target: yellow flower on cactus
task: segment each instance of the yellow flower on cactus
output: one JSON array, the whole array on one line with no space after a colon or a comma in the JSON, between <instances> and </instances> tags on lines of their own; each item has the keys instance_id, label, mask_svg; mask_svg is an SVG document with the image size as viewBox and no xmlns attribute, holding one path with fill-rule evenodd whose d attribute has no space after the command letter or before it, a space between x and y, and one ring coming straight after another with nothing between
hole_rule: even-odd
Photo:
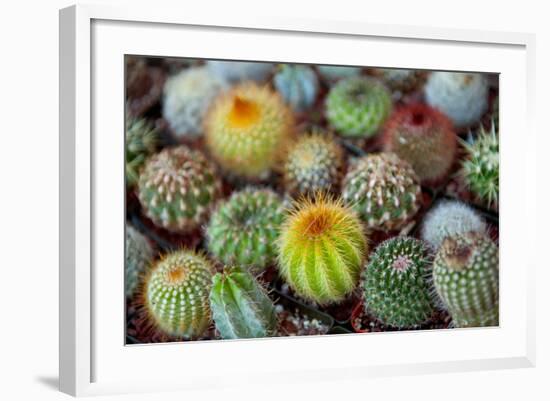
<instances>
[{"instance_id":1,"label":"yellow flower on cactus","mask_svg":"<svg viewBox=\"0 0 550 401\"><path fill-rule=\"evenodd\" d=\"M285 104L281 97L266 86L260 86L250 82L236 86L230 91L219 95L209 110L205 119L205 128L206 144L212 156L226 172L246 178L263 178L273 167L288 141L292 137L294 122L292 112Z\"/></svg>"}]
</instances>

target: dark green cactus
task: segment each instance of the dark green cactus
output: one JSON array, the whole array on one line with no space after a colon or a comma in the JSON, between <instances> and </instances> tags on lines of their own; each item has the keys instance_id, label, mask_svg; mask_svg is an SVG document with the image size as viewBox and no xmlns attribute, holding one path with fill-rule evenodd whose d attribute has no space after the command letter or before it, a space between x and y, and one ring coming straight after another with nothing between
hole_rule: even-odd
<instances>
[{"instance_id":1,"label":"dark green cactus","mask_svg":"<svg viewBox=\"0 0 550 401\"><path fill-rule=\"evenodd\" d=\"M126 122L125 153L126 165L126 182L128 187L132 187L137 184L141 170L147 158L155 152L158 140L158 133L156 128L146 120L127 117Z\"/></svg>"}]
</instances>

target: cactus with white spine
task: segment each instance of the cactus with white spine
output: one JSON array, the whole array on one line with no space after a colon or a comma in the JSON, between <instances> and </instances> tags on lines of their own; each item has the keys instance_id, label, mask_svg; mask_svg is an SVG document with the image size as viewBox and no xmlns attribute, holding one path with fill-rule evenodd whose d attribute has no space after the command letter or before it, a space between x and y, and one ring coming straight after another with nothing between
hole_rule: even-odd
<instances>
[{"instance_id":1,"label":"cactus with white spine","mask_svg":"<svg viewBox=\"0 0 550 401\"><path fill-rule=\"evenodd\" d=\"M125 152L125 160L126 182L128 187L134 187L139 179L139 175L147 157L154 153L156 149L158 140L158 130L150 123L144 119L138 119L127 116L126 121Z\"/></svg>"},{"instance_id":2,"label":"cactus with white spine","mask_svg":"<svg viewBox=\"0 0 550 401\"><path fill-rule=\"evenodd\" d=\"M270 63L257 62L223 61L209 60L206 64L209 70L221 78L232 83L236 83L242 81L248 81L250 80L260 82L267 80L274 68L274 64Z\"/></svg>"},{"instance_id":3,"label":"cactus with white spine","mask_svg":"<svg viewBox=\"0 0 550 401\"><path fill-rule=\"evenodd\" d=\"M317 97L319 87L319 83L316 75L310 67L299 65L288 65L286 64L281 66L279 71L274 75L273 82L275 87L289 105L297 112L303 112L313 105Z\"/></svg>"},{"instance_id":4,"label":"cactus with white spine","mask_svg":"<svg viewBox=\"0 0 550 401\"><path fill-rule=\"evenodd\" d=\"M146 272L153 258L153 249L147 238L132 226L127 223L126 228L125 253L125 293L126 297L130 297L134 295L139 286L140 281L142 277Z\"/></svg>"}]
</instances>

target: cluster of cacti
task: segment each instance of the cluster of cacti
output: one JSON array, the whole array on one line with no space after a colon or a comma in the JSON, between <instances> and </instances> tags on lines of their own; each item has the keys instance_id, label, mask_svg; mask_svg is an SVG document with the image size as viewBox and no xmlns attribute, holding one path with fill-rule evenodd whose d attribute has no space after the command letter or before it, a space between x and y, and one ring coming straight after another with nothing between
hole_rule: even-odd
<instances>
[{"instance_id":1,"label":"cluster of cacti","mask_svg":"<svg viewBox=\"0 0 550 401\"><path fill-rule=\"evenodd\" d=\"M333 82L345 78L353 77L361 75L362 67L342 66L320 65L316 68L324 81Z\"/></svg>"},{"instance_id":2,"label":"cluster of cacti","mask_svg":"<svg viewBox=\"0 0 550 401\"><path fill-rule=\"evenodd\" d=\"M302 195L313 194L319 191L332 192L338 189L341 178L343 174L344 162L344 153L341 147L330 134L315 131L314 132L301 135L289 148L286 154L282 170L285 184L285 188L290 194L297 195Z\"/></svg>"},{"instance_id":3,"label":"cluster of cacti","mask_svg":"<svg viewBox=\"0 0 550 401\"><path fill-rule=\"evenodd\" d=\"M163 108L162 110L163 116L169 124L173 132L177 137L186 138L195 138L202 134L203 119L207 109L210 105L212 101L219 93L227 88L227 83L222 79L204 67L192 67L184 70L168 79L164 87Z\"/></svg>"},{"instance_id":4,"label":"cluster of cacti","mask_svg":"<svg viewBox=\"0 0 550 401\"><path fill-rule=\"evenodd\" d=\"M457 138L450 120L443 114L437 110L421 103L413 103L400 108L393 113L386 123L383 138L383 147L385 151L393 152L411 165L423 184L433 184L441 182L448 174L454 162L457 148Z\"/></svg>"},{"instance_id":5,"label":"cluster of cacti","mask_svg":"<svg viewBox=\"0 0 550 401\"><path fill-rule=\"evenodd\" d=\"M403 328L419 326L430 318L434 311L435 305L431 275L432 261L429 250L422 241L409 237L394 237L380 244L371 256L363 273L362 286L365 305L368 311L385 324L392 326Z\"/></svg>"},{"instance_id":6,"label":"cluster of cacti","mask_svg":"<svg viewBox=\"0 0 550 401\"><path fill-rule=\"evenodd\" d=\"M259 82L266 81L274 69L274 65L271 63L247 62L226 61L207 61L207 66L212 72L225 80L233 83L241 81L246 81L250 80Z\"/></svg>"},{"instance_id":7,"label":"cluster of cacti","mask_svg":"<svg viewBox=\"0 0 550 401\"><path fill-rule=\"evenodd\" d=\"M482 217L473 208L461 202L448 200L440 202L430 210L424 218L421 233L423 239L434 249L438 250L445 238L470 232L477 232L484 233L486 230L486 225Z\"/></svg>"},{"instance_id":8,"label":"cluster of cacti","mask_svg":"<svg viewBox=\"0 0 550 401\"><path fill-rule=\"evenodd\" d=\"M476 196L479 201L484 203L489 207L494 208L498 208L499 182L499 138L494 123L489 131L487 131L481 126L476 138L471 143L463 142L467 155L465 159L462 163L462 174L467 187Z\"/></svg>"},{"instance_id":9,"label":"cluster of cacti","mask_svg":"<svg viewBox=\"0 0 550 401\"><path fill-rule=\"evenodd\" d=\"M357 212L368 228L386 231L398 230L406 225L419 209L421 201L421 189L418 178L409 163L402 160L393 153L378 153L365 156L354 161L343 181L342 188L342 196L345 202Z\"/></svg>"},{"instance_id":10,"label":"cluster of cacti","mask_svg":"<svg viewBox=\"0 0 550 401\"><path fill-rule=\"evenodd\" d=\"M392 106L391 98L388 90L381 82L373 78L363 77L352 77L340 81L333 86L327 96L325 106L327 119L339 134L345 137L360 138L369 138L376 134L390 113Z\"/></svg>"},{"instance_id":11,"label":"cluster of cacti","mask_svg":"<svg viewBox=\"0 0 550 401\"><path fill-rule=\"evenodd\" d=\"M192 231L204 223L213 204L220 192L220 182L212 165L200 152L182 145L176 147L166 148L148 159L139 178L138 187L138 195L145 214L158 225L170 231L183 233Z\"/></svg>"},{"instance_id":12,"label":"cluster of cacti","mask_svg":"<svg viewBox=\"0 0 550 401\"><path fill-rule=\"evenodd\" d=\"M297 112L303 112L313 105L317 97L319 87L319 83L315 73L309 66L283 64L275 75L273 79L274 86L288 104Z\"/></svg>"},{"instance_id":13,"label":"cluster of cacti","mask_svg":"<svg viewBox=\"0 0 550 401\"><path fill-rule=\"evenodd\" d=\"M206 229L207 247L210 253L216 258L225 264L236 264L254 269L263 269L276 260L276 241L279 229L284 217L284 207L282 198L270 189L253 189L249 188L232 194L230 198L222 202L212 214Z\"/></svg>"},{"instance_id":14,"label":"cluster of cacti","mask_svg":"<svg viewBox=\"0 0 550 401\"><path fill-rule=\"evenodd\" d=\"M402 93L407 93L418 89L425 82L427 73L421 70L399 69L392 69L376 69L377 73L388 87L390 90Z\"/></svg>"},{"instance_id":15,"label":"cluster of cacti","mask_svg":"<svg viewBox=\"0 0 550 401\"><path fill-rule=\"evenodd\" d=\"M433 269L433 275L436 290L451 316L456 327L498 326L499 322L499 255L498 248L490 238L482 233L471 232L465 234L457 235L446 238L435 257Z\"/></svg>"},{"instance_id":16,"label":"cluster of cacti","mask_svg":"<svg viewBox=\"0 0 550 401\"><path fill-rule=\"evenodd\" d=\"M222 273L218 273L213 277L210 295L210 302L212 313L216 328L223 339L251 338L266 337L274 335L277 327L277 316L274 305L266 291L249 272L238 267L229 267Z\"/></svg>"},{"instance_id":17,"label":"cluster of cacti","mask_svg":"<svg viewBox=\"0 0 550 401\"><path fill-rule=\"evenodd\" d=\"M215 100L206 117L205 124L206 144L211 155L225 171L247 178L264 178L274 165L293 134L293 115L291 111L282 99L280 95L266 87L262 87L251 83L246 83L234 87L231 91L222 94Z\"/></svg>"},{"instance_id":18,"label":"cluster of cacti","mask_svg":"<svg viewBox=\"0 0 550 401\"><path fill-rule=\"evenodd\" d=\"M127 116L126 123L125 150L125 167L126 183L128 187L133 187L138 181L141 170L147 158L155 152L159 138L157 129L145 119L137 119Z\"/></svg>"},{"instance_id":19,"label":"cluster of cacti","mask_svg":"<svg viewBox=\"0 0 550 401\"><path fill-rule=\"evenodd\" d=\"M125 251L125 293L126 297L131 297L135 293L139 286L140 281L142 277L146 272L152 261L153 257L153 249L147 238L132 226L128 224L126 226Z\"/></svg>"},{"instance_id":20,"label":"cluster of cacti","mask_svg":"<svg viewBox=\"0 0 550 401\"><path fill-rule=\"evenodd\" d=\"M182 250L167 255L155 263L150 274L145 281L144 294L144 304L149 318L156 327L168 335L185 338L196 338L203 334L211 323L211 313L209 297L212 280L215 270L207 259L201 255L191 251Z\"/></svg>"},{"instance_id":21,"label":"cluster of cacti","mask_svg":"<svg viewBox=\"0 0 550 401\"><path fill-rule=\"evenodd\" d=\"M445 113L453 122L458 127L466 127L477 123L488 108L488 99L489 87L487 78L484 74L472 73L432 72L429 77L424 89L426 100L429 104Z\"/></svg>"},{"instance_id":22,"label":"cluster of cacti","mask_svg":"<svg viewBox=\"0 0 550 401\"><path fill-rule=\"evenodd\" d=\"M279 254L279 270L282 277L299 296L319 304L327 304L341 301L354 290L358 282L361 268L368 249L366 238L361 222L356 214L339 200L320 193L314 199L304 198L296 203L283 224L278 242Z\"/></svg>"}]
</instances>

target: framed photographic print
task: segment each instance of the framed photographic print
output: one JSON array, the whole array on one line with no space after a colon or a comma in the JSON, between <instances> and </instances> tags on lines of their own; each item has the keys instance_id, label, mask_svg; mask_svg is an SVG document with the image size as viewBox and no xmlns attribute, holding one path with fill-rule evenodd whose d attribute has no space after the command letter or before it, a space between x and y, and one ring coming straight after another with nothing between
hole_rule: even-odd
<instances>
[{"instance_id":1,"label":"framed photographic print","mask_svg":"<svg viewBox=\"0 0 550 401\"><path fill-rule=\"evenodd\" d=\"M533 37L529 35L283 19L217 20L207 16L75 5L60 12L60 178L61 182L60 343L60 388L66 393L81 395L244 385L242 377L259 382L339 378L533 366L534 360L534 290L530 246L522 228L535 222L529 201L534 186L534 136L529 124L533 98Z\"/></svg>"}]
</instances>

